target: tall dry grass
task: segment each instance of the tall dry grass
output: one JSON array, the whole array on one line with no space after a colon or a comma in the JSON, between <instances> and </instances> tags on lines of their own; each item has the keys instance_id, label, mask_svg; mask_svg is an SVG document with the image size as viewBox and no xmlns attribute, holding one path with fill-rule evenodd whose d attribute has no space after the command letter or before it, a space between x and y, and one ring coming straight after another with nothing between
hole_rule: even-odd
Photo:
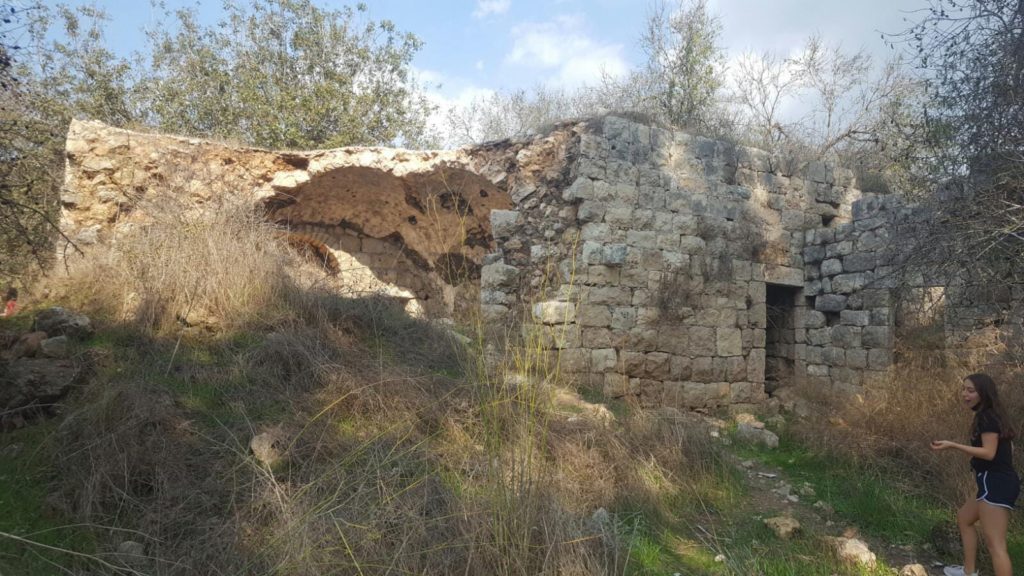
<instances>
[{"instance_id":1,"label":"tall dry grass","mask_svg":"<svg viewBox=\"0 0 1024 576\"><path fill-rule=\"evenodd\" d=\"M818 395L818 405L814 415L795 424L793 428L802 442L822 453L840 456L886 475L887 481L900 484L907 493L914 493L955 506L976 489L967 469L967 460L961 453L935 453L928 448L931 440L946 439L967 443L973 414L959 401L963 377L975 372L987 372L995 378L1000 390L1001 400L1018 429L1024 421L1024 365L1009 352L1000 333L994 330L979 331L961 350L937 350L932 346L918 346L912 339L898 343L895 365L881 378L865 383L863 393L853 396L827 397Z\"/></svg>"},{"instance_id":2,"label":"tall dry grass","mask_svg":"<svg viewBox=\"0 0 1024 576\"><path fill-rule=\"evenodd\" d=\"M102 328L122 334L101 346L98 376L76 396L57 436L55 494L74 521L95 526L107 561L144 574L620 574L630 554L629 523L617 520L616 511L644 509L685 516L679 503L694 500L722 469L705 432L678 415L665 417L637 412L610 422L596 411L559 401L564 383L536 337L516 335L497 351L479 338L468 342L432 324L411 318L387 297L348 299L337 296L319 272L305 266L242 199L210 200L200 212L161 197L146 208L147 220L73 268L58 297L93 315ZM257 461L248 448L251 437L268 430L276 433L283 459L272 466ZM146 553L136 558L118 549L126 539L141 543ZM196 330L198 318L209 318L208 330Z\"/></svg>"}]
</instances>

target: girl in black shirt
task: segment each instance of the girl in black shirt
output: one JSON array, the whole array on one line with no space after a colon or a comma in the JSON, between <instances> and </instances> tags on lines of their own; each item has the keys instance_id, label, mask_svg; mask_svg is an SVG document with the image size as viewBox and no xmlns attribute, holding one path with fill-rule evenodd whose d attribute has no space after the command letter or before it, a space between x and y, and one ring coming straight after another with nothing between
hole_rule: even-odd
<instances>
[{"instance_id":1,"label":"girl in black shirt","mask_svg":"<svg viewBox=\"0 0 1024 576\"><path fill-rule=\"evenodd\" d=\"M979 520L992 560L995 576L1012 576L1012 569L1006 546L1006 537L1010 511L1014 506L1020 490L1020 481L1012 464L1012 442L1014 430L999 402L997 390L992 378L984 374L971 374L964 379L961 395L964 404L975 412L971 433L971 446L944 440L932 441L931 448L937 451L953 448L968 454L978 487L977 500L968 500L958 511L957 518L964 550L964 566L951 566L944 569L945 576L977 576L976 559L978 538L974 526Z\"/></svg>"}]
</instances>

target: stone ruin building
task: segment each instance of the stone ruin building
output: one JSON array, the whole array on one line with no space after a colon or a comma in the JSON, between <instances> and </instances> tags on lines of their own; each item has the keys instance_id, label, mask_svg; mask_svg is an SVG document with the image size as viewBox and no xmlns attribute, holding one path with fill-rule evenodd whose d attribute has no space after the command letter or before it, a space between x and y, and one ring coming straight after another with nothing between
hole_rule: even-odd
<instances>
[{"instance_id":1,"label":"stone ruin building","mask_svg":"<svg viewBox=\"0 0 1024 576\"><path fill-rule=\"evenodd\" d=\"M146 221L146 198L168 193L198 208L224 195L249 194L293 244L317 254L349 294L383 293L405 301L410 311L434 318L480 318L496 339L529 329L560 364L561 373L610 397L632 396L643 405L694 408L761 403L780 386L803 383L829 391L854 391L890 367L900 331L937 331L942 341L961 343L973 331L1006 316L1024 293L945 285L924 275L900 273L913 225L928 217L895 197L861 193L852 171L819 163L796 169L761 151L608 116L559 125L546 134L519 141L501 141L450 151L414 151L362 147L306 152L274 152L193 139L125 131L94 122L73 122L68 137L62 227L80 246L115 241L121 228Z\"/></svg>"}]
</instances>

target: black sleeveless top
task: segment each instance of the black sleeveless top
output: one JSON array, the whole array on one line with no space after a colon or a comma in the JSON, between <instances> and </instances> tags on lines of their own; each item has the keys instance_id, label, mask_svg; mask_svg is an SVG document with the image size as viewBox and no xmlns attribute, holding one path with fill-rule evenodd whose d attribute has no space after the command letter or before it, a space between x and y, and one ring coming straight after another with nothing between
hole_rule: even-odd
<instances>
[{"instance_id":1,"label":"black sleeveless top","mask_svg":"<svg viewBox=\"0 0 1024 576\"><path fill-rule=\"evenodd\" d=\"M991 461L972 457L970 461L971 467L977 472L999 472L1015 474L1012 459L1012 440L999 438L995 456ZM999 420L990 409L976 413L972 427L971 442L971 447L982 447L981 437L982 433L993 433L1000 434L1002 430Z\"/></svg>"}]
</instances>

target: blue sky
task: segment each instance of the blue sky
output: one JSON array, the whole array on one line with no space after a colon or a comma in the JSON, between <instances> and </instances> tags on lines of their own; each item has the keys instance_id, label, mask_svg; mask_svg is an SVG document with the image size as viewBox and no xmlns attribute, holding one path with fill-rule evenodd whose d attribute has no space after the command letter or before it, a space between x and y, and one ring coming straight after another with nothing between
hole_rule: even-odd
<instances>
[{"instance_id":1,"label":"blue sky","mask_svg":"<svg viewBox=\"0 0 1024 576\"><path fill-rule=\"evenodd\" d=\"M371 18L393 20L400 29L416 33L426 44L413 63L428 79L443 82L443 92L450 98L467 89L495 89L528 87L539 82L574 86L602 70L617 74L644 61L637 42L650 4L645 0L367 0ZM880 56L886 53L878 31L898 31L906 26L901 20L912 10L925 7L925 0L710 0L711 9L720 16L723 27L722 46L734 57L746 50L791 52L797 50L807 36L816 32L849 48L865 48ZM145 0L73 0L71 4L90 2L106 9L113 19L107 41L122 54L140 46L143 38L140 28L153 22L151 8ZM166 0L167 7L198 6L203 19L210 22L218 19L220 0ZM319 0L323 6L340 6L339 0Z\"/></svg>"},{"instance_id":2,"label":"blue sky","mask_svg":"<svg viewBox=\"0 0 1024 576\"><path fill-rule=\"evenodd\" d=\"M642 65L644 57L638 43L652 0L366 0L371 18L393 20L400 30L416 33L425 43L412 64L422 79L430 84L433 97L442 107L463 103L492 91L526 88L539 84L573 87L599 77L602 71L615 75ZM892 53L880 39L880 32L897 32L907 27L906 19L927 6L926 0L709 0L710 9L719 16L723 28L721 42L730 60L746 52L775 51L787 55L796 53L809 35L816 33L851 50L865 48L879 60ZM70 0L70 4L89 3L105 8L112 20L107 39L111 47L123 55L141 47L144 37L141 27L155 23L155 15L147 0ZM206 23L218 20L221 0L164 0L168 8L195 6ZM339 7L344 0L313 0L326 7Z\"/></svg>"}]
</instances>

